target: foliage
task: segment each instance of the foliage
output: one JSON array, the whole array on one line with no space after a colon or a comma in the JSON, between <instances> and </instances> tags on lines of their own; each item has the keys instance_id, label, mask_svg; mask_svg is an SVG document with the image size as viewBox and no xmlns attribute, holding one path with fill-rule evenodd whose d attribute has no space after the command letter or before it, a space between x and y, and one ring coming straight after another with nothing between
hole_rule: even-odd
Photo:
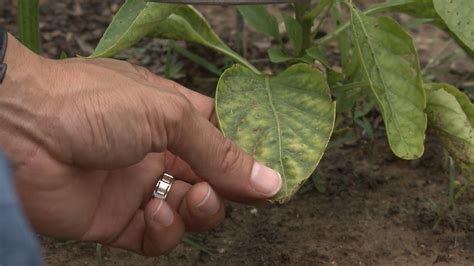
<instances>
[{"instance_id":1,"label":"foliage","mask_svg":"<svg viewBox=\"0 0 474 266\"><path fill-rule=\"evenodd\" d=\"M257 159L279 171L284 179L284 187L274 200L284 203L310 177L324 153L336 122L336 117L352 117L354 124L362 127L373 140L374 133L365 116L376 106L383 118L390 147L394 154L403 159L415 159L423 156L426 125L433 128L449 153L467 178L473 179L474 145L473 132L474 110L469 98L459 90L447 84L425 84L422 79L418 56L411 36L398 22L388 16L376 16L382 12L401 12L421 19L422 23L432 23L452 36L468 54L474 55L474 17L470 15L474 10L474 2L470 0L392 0L372 6L362 12L348 0L323 0L317 1L303 0L293 3L294 15L282 14L283 22L289 42L285 43L276 18L263 6L239 6L238 10L251 27L274 40L275 45L268 50L269 59L275 63L286 63L287 69L276 75L264 75L250 63L228 47L211 28L203 16L191 6L162 4L140 0L127 0L110 25L92 57L111 56L132 45L144 36L195 42L224 54L238 63L223 73L218 84L216 98L216 110L222 131ZM327 44L334 39L339 50L341 71L330 66L325 57ZM331 21L338 29L321 38L314 38L325 21ZM349 21L344 20L344 9L350 13ZM324 73L311 66L315 63L321 67ZM332 96L338 101L336 110Z\"/></svg>"}]
</instances>

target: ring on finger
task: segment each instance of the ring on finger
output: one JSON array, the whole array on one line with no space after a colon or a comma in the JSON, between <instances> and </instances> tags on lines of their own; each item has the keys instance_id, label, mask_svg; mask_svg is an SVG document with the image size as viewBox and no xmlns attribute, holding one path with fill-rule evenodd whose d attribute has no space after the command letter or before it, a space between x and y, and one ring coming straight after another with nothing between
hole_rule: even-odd
<instances>
[{"instance_id":1,"label":"ring on finger","mask_svg":"<svg viewBox=\"0 0 474 266\"><path fill-rule=\"evenodd\" d=\"M162 200L166 200L167 197L172 186L174 181L174 177L172 175L165 173L163 173L159 178L157 183L153 192L153 197L157 198L161 198Z\"/></svg>"}]
</instances>

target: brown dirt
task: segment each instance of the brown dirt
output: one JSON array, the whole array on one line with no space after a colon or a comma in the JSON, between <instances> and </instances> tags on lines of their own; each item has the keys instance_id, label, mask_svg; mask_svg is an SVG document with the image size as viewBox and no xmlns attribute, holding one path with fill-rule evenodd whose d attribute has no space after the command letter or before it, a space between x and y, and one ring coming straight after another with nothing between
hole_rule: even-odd
<instances>
[{"instance_id":1,"label":"brown dirt","mask_svg":"<svg viewBox=\"0 0 474 266\"><path fill-rule=\"evenodd\" d=\"M390 152L385 140L381 138L376 141L376 159L373 164L369 164L368 144L363 140L328 150L318 169L324 183L325 193L318 192L310 182L287 204L282 206L272 205L260 208L231 204L227 207L227 218L224 223L208 233L191 236L199 248L189 244L182 244L170 255L158 258L145 258L125 251L104 247L102 253L105 265L220 265L224 264L263 265L446 265L472 265L474 261L474 194L470 191L458 201L453 209L447 208L447 175L442 154L436 141L429 137L425 156L418 161L409 162L396 159ZM42 29L45 53L54 58L64 49L69 55L90 53L121 1L117 0L50 1L44 0L42 7ZM96 244L67 242L41 237L45 261L49 265L90 265L96 263ZM236 46L234 11L228 7L200 8L229 44ZM432 28L423 26L415 32L415 39L419 48L423 65L429 62L446 41L446 35ZM163 57L163 42L157 42L152 45L143 43L125 54L130 60L145 65L159 74ZM178 58L184 63L187 76L179 81L192 88L211 94L217 78L188 61ZM441 76L435 76L436 80L458 81L457 78L473 71L472 61L462 58L449 63ZM269 42L250 31L248 38L248 54L250 58L262 58ZM0 0L0 24L14 32L14 11L11 0ZM190 49L223 66L227 63L222 57L197 46L189 45Z\"/></svg>"}]
</instances>

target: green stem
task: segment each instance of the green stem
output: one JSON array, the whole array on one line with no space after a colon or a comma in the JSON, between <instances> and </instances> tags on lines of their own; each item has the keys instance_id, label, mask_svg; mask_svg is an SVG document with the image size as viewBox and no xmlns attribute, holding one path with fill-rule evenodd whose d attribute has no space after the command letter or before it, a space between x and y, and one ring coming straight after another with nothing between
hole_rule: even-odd
<instances>
[{"instance_id":1,"label":"green stem","mask_svg":"<svg viewBox=\"0 0 474 266\"><path fill-rule=\"evenodd\" d=\"M334 2L335 1L331 1L324 12L322 17L319 21L317 26L316 26L315 30L312 34L312 39L316 38L316 37L322 26L326 20Z\"/></svg>"},{"instance_id":2,"label":"green stem","mask_svg":"<svg viewBox=\"0 0 474 266\"><path fill-rule=\"evenodd\" d=\"M468 180L459 190L454 196L454 201L456 201L464 194L467 189L471 185L471 181Z\"/></svg>"},{"instance_id":3,"label":"green stem","mask_svg":"<svg viewBox=\"0 0 474 266\"><path fill-rule=\"evenodd\" d=\"M229 54L229 56L237 62L247 67L257 74L261 74L261 72L254 66L246 60L240 56L232 55Z\"/></svg>"},{"instance_id":4,"label":"green stem","mask_svg":"<svg viewBox=\"0 0 474 266\"><path fill-rule=\"evenodd\" d=\"M303 36L302 49L297 53L300 53L295 56L299 57L303 55L307 49L311 46L312 36L311 34L312 20L308 20L304 14L304 13L308 8L310 5L309 1L299 1L294 4L295 6L295 14L296 19L301 26L302 30L302 38ZM324 0L322 1L326 1L328 0Z\"/></svg>"},{"instance_id":5,"label":"green stem","mask_svg":"<svg viewBox=\"0 0 474 266\"><path fill-rule=\"evenodd\" d=\"M38 0L18 0L17 5L17 16L19 36L20 41L27 47L37 54L41 53L41 43L39 27L39 5Z\"/></svg>"},{"instance_id":6,"label":"green stem","mask_svg":"<svg viewBox=\"0 0 474 266\"><path fill-rule=\"evenodd\" d=\"M104 265L102 257L102 245L98 243L96 245L96 265L98 266L102 266Z\"/></svg>"},{"instance_id":7,"label":"green stem","mask_svg":"<svg viewBox=\"0 0 474 266\"><path fill-rule=\"evenodd\" d=\"M454 161L450 155L449 158L449 177L448 196L448 204L451 208L454 204L455 198L454 192L455 186L456 172L455 165Z\"/></svg>"},{"instance_id":8,"label":"green stem","mask_svg":"<svg viewBox=\"0 0 474 266\"><path fill-rule=\"evenodd\" d=\"M371 8L363 12L366 15L370 15L388 11L392 8L402 5L404 4L400 3L383 3L381 4L375 5ZM350 23L348 22L343 25L331 33L320 39L315 42L316 45L323 45L332 40L347 29L348 27L349 29Z\"/></svg>"},{"instance_id":9,"label":"green stem","mask_svg":"<svg viewBox=\"0 0 474 266\"><path fill-rule=\"evenodd\" d=\"M204 58L182 47L178 45L174 45L173 47L174 51L175 51L185 57L202 67L211 73L219 77L222 73L222 71L217 67L213 64Z\"/></svg>"}]
</instances>

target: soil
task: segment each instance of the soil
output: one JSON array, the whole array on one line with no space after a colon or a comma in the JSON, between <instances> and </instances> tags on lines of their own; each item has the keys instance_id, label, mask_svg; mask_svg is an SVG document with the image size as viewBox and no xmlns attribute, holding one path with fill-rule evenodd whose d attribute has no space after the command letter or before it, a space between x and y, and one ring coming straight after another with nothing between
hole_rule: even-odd
<instances>
[{"instance_id":1,"label":"soil","mask_svg":"<svg viewBox=\"0 0 474 266\"><path fill-rule=\"evenodd\" d=\"M101 253L103 264L109 265L230 265L474 265L474 194L471 189L450 209L447 196L448 180L443 151L428 131L426 152L422 159L411 162L398 159L391 154L385 138L378 138L373 144L377 153L373 161L369 160L370 143L361 138L355 141L329 149L318 168L319 187L309 181L290 202L284 205L270 205L259 208L230 203L227 209L227 219L219 226L208 233L188 235L183 243L169 255L157 258L147 258L117 249L103 247ZM91 52L122 1L116 0L60 1L44 0L41 6L41 26L44 54L56 58L63 50L69 55L86 55ZM40 236L46 265L93 265L98 263L95 244L62 241ZM449 53L458 49L454 44L449 45L445 34L429 26L422 26L413 31L423 66L427 64L445 47ZM122 55L130 61L144 65L162 75L166 42L146 40ZM232 7L199 7L223 39L234 48L239 44L235 27L235 13ZM474 69L472 62L462 55L439 68L441 72L433 72L433 80L449 81L468 90L473 78L467 78ZM204 93L212 94L217 78L182 57L172 59L184 64L185 76L177 81ZM250 30L247 35L247 56L254 59L263 58L270 42ZM0 23L15 33L14 0L0 0ZM222 68L230 63L213 52L195 45L187 45L188 49L202 55ZM257 65L262 69L268 68L268 62ZM402 22L406 17L396 17Z\"/></svg>"}]
</instances>

